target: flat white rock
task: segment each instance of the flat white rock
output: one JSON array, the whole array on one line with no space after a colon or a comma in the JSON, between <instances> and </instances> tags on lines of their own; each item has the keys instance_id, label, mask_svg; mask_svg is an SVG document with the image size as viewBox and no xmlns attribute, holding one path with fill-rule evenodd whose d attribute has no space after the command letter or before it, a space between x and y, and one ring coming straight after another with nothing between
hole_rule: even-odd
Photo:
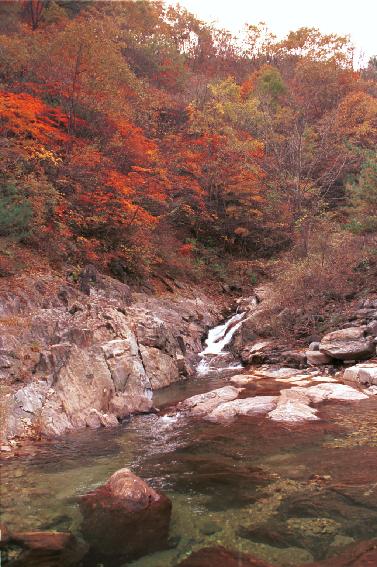
<instances>
[{"instance_id":1,"label":"flat white rock","mask_svg":"<svg viewBox=\"0 0 377 567\"><path fill-rule=\"evenodd\" d=\"M213 410L206 418L211 421L228 421L234 418L238 415L253 415L267 413L275 407L279 396L257 396L252 398L238 399L223 403Z\"/></svg>"},{"instance_id":2,"label":"flat white rock","mask_svg":"<svg viewBox=\"0 0 377 567\"><path fill-rule=\"evenodd\" d=\"M340 400L345 401L360 400L368 398L367 395L347 385L336 383L324 383L322 384L315 385L304 389L305 394L309 396L311 403L318 403L324 400Z\"/></svg>"},{"instance_id":3,"label":"flat white rock","mask_svg":"<svg viewBox=\"0 0 377 567\"><path fill-rule=\"evenodd\" d=\"M203 416L212 412L216 407L222 403L234 400L242 390L229 385L222 388L219 388L203 394L196 395L183 401L178 404L177 409L180 411L191 413L192 415Z\"/></svg>"},{"instance_id":4,"label":"flat white rock","mask_svg":"<svg viewBox=\"0 0 377 567\"><path fill-rule=\"evenodd\" d=\"M288 400L281 401L273 411L269 412L268 417L274 421L295 423L305 421L312 421L320 419L316 415L317 410L302 402L286 399Z\"/></svg>"},{"instance_id":5,"label":"flat white rock","mask_svg":"<svg viewBox=\"0 0 377 567\"><path fill-rule=\"evenodd\" d=\"M377 363L362 363L351 367L347 368L344 373L344 381L355 382L364 385L377 385Z\"/></svg>"}]
</instances>

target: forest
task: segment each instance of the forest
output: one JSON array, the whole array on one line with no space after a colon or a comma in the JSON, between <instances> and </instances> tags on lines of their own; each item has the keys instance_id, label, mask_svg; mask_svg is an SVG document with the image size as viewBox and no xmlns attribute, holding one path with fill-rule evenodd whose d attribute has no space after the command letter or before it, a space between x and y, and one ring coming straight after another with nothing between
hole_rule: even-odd
<instances>
[{"instance_id":1,"label":"forest","mask_svg":"<svg viewBox=\"0 0 377 567\"><path fill-rule=\"evenodd\" d=\"M247 23L241 38L202 22L183 8L143 0L114 2L32 0L0 3L1 157L0 233L2 241L1 271L12 270L12 252L22 259L23 251L31 251L55 265L82 265L89 262L128 281L140 281L157 272L190 279L223 278L236 268L253 281L257 276L255 264L290 251L307 272L330 259L335 265L347 247L351 257L345 264L370 263L371 239L377 228L377 61L376 57L356 69L353 45L347 37L323 34L317 29L301 28L278 40L263 24Z\"/></svg>"}]
</instances>

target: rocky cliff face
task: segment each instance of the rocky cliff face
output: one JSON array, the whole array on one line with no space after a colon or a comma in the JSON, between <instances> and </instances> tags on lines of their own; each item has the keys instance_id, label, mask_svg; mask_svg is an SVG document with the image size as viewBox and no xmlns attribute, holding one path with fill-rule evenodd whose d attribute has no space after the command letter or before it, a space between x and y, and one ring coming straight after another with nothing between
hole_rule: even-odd
<instances>
[{"instance_id":1,"label":"rocky cliff face","mask_svg":"<svg viewBox=\"0 0 377 567\"><path fill-rule=\"evenodd\" d=\"M131 295L128 286L88 269L76 283L65 281L54 275L42 275L31 282L25 278L12 283L12 291L6 290L0 292L0 376L2 387L2 439L40 434L52 436L85 427L115 426L122 419L134 413L150 411L153 391L191 375L195 354L201 350L201 340L208 327L213 325L221 318L220 307L203 294L182 287L177 294L168 293L157 296L138 293Z\"/></svg>"}]
</instances>

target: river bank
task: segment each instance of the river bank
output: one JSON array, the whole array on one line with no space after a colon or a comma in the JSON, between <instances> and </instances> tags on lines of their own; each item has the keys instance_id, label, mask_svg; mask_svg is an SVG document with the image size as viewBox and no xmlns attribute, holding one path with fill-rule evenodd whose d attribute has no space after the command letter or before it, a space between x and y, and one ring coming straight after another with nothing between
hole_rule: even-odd
<instances>
[{"instance_id":1,"label":"river bank","mask_svg":"<svg viewBox=\"0 0 377 567\"><path fill-rule=\"evenodd\" d=\"M23 439L57 436L86 427L113 427L131 415L152 410L153 392L193 375L197 354L201 350L202 340L208 329L224 317L233 300L218 290L207 295L205 290L191 285L165 281L156 292L131 291L127 285L99 273L90 266L74 277L70 273L65 279L59 274L49 273L23 277L7 283L0 290L0 366L2 394L1 412L2 416L2 447L12 447Z\"/></svg>"},{"instance_id":2,"label":"river bank","mask_svg":"<svg viewBox=\"0 0 377 567\"><path fill-rule=\"evenodd\" d=\"M127 467L169 498L173 506L168 542L164 549L125 563L134 567L175 567L193 552L222 546L236 554L247 553L278 567L297 566L338 556L349 545L376 537L377 509L374 471L377 463L376 423L377 398L369 385L354 381L351 386L343 383L344 363L332 359L316 366L308 362L305 347L298 345L287 353L286 345L250 335L253 319L262 301L255 296L239 301L235 314L217 325L228 308L226 300L215 304L203 295L200 303L181 288L174 296L147 297L134 294L132 306L125 307L140 326L139 314L146 318L143 327L145 346L167 354L150 343L168 336L173 344L179 344L173 330L196 331L186 341L185 365L190 369L187 376L172 381L168 387L151 389L151 413L136 415L131 412L117 423L118 427L81 427L65 435L42 437L37 444L27 435L15 452L2 452L7 458L2 467L2 520L11 532L69 532L82 541L82 519L79 508L80 498L102 484L114 472ZM370 348L370 335L363 334L347 348ZM20 548L12 545L8 550L10 564L17 564ZM106 305L96 290L88 296L97 309ZM166 317L165 324L154 327L156 308ZM214 392L231 392L226 399L212 397ZM347 360L349 371L356 367L356 361ZM248 361L242 359L243 352L256 357ZM260 412L260 402L268 399L269 404ZM292 366L285 366L289 355ZM45 308L50 318L52 307ZM308 413L316 419L307 419Z\"/></svg>"}]
</instances>

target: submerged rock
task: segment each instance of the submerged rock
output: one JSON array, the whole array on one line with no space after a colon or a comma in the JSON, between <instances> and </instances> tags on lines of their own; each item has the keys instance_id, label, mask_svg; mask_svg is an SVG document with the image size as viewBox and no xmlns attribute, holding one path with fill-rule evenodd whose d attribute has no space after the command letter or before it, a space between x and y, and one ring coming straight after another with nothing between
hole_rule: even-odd
<instances>
[{"instance_id":1,"label":"submerged rock","mask_svg":"<svg viewBox=\"0 0 377 567\"><path fill-rule=\"evenodd\" d=\"M92 565L96 561L102 562L107 565L115 561L130 560L167 547L171 510L171 501L163 494L155 490L144 481L127 469L121 469L112 475L106 483L80 498L80 508L83 516L82 531L84 537L90 546L90 560Z\"/></svg>"},{"instance_id":2,"label":"submerged rock","mask_svg":"<svg viewBox=\"0 0 377 567\"><path fill-rule=\"evenodd\" d=\"M345 548L341 554L322 561L306 564L306 567L375 567L377 564L377 538L369 540L358 542L354 544L351 544Z\"/></svg>"},{"instance_id":3,"label":"submerged rock","mask_svg":"<svg viewBox=\"0 0 377 567\"><path fill-rule=\"evenodd\" d=\"M193 553L176 567L260 567L273 567L263 560L256 557L239 552L234 551L230 551L221 546L205 548Z\"/></svg>"},{"instance_id":4,"label":"submerged rock","mask_svg":"<svg viewBox=\"0 0 377 567\"><path fill-rule=\"evenodd\" d=\"M54 567L74 567L80 564L88 549L87 545L78 541L72 533L66 532L41 531L31 532L9 532L4 530L2 525L0 548L2 548L2 558L6 563L8 558L8 552L12 549L11 560L9 556L9 564L15 567L39 567L43 566ZM15 558L15 549L20 549L18 554Z\"/></svg>"},{"instance_id":5,"label":"submerged rock","mask_svg":"<svg viewBox=\"0 0 377 567\"><path fill-rule=\"evenodd\" d=\"M240 536L251 541L277 548L291 550L302 548L315 557L322 554L328 547L340 528L339 524L335 521L329 518L323 517L314 518L296 517L284 518L278 513L276 517L260 524L252 523L240 526L238 532Z\"/></svg>"},{"instance_id":6,"label":"submerged rock","mask_svg":"<svg viewBox=\"0 0 377 567\"><path fill-rule=\"evenodd\" d=\"M366 327L353 327L339 330L329 333L322 338L319 348L319 351L333 358L341 360L355 360L370 357L375 353L375 346L373 337L369 335Z\"/></svg>"},{"instance_id":7,"label":"submerged rock","mask_svg":"<svg viewBox=\"0 0 377 567\"><path fill-rule=\"evenodd\" d=\"M302 371L295 368L285 367L276 368L272 367L265 368L261 368L255 371L255 375L265 378L270 378L275 379L288 378L295 377L299 375L302 375Z\"/></svg>"},{"instance_id":8,"label":"submerged rock","mask_svg":"<svg viewBox=\"0 0 377 567\"><path fill-rule=\"evenodd\" d=\"M330 364L332 359L331 358L331 357L324 353L319 351L320 350L309 350L307 351L306 352L306 359L308 364L312 366L323 365Z\"/></svg>"}]
</instances>

